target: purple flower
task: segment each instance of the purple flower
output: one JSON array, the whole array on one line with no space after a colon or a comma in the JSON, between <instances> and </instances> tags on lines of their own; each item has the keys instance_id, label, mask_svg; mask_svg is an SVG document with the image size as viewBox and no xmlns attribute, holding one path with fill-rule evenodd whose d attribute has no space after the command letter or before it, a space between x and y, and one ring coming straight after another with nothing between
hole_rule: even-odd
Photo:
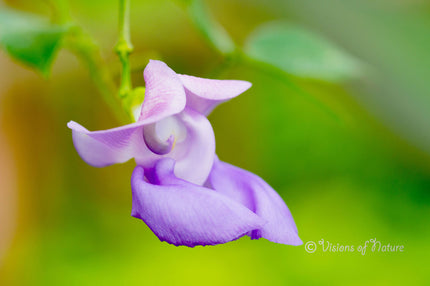
<instances>
[{"instance_id":1,"label":"purple flower","mask_svg":"<svg viewBox=\"0 0 430 286\"><path fill-rule=\"evenodd\" d=\"M248 234L253 240L263 237L274 242L295 245L301 244L294 221L285 203L269 185L256 175L218 160L215 154L215 140L213 130L206 116L219 104L242 93L251 86L250 82L234 80L212 80L177 74L161 61L150 61L143 74L146 84L145 99L137 122L113 129L91 132L75 122L69 122L68 127L72 129L73 141L76 149L85 162L94 166L101 167L116 163L121 163L134 158L138 166L134 170L131 181L132 191L132 216L143 220L161 240L176 245L211 245L228 242Z\"/></svg>"}]
</instances>

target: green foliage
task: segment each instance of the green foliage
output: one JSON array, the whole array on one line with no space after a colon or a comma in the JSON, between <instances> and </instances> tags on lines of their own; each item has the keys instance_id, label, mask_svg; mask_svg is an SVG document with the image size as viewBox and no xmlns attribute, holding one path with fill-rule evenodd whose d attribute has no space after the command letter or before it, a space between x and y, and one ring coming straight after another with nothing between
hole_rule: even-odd
<instances>
[{"instance_id":1,"label":"green foliage","mask_svg":"<svg viewBox=\"0 0 430 286\"><path fill-rule=\"evenodd\" d=\"M189 0L182 2L188 6L189 13L192 20L197 28L207 41L211 44L214 49L218 51L222 54L229 54L235 52L235 44L226 31L219 23L214 20L208 12L204 4L201 0Z\"/></svg>"},{"instance_id":2,"label":"green foliage","mask_svg":"<svg viewBox=\"0 0 430 286\"><path fill-rule=\"evenodd\" d=\"M61 39L66 31L66 27L52 24L45 19L32 14L20 12L9 9L2 9L0 12L0 46L6 50L10 56L26 65L36 69L41 72L44 76L48 76L50 71L51 66L60 45Z\"/></svg>"},{"instance_id":3,"label":"green foliage","mask_svg":"<svg viewBox=\"0 0 430 286\"><path fill-rule=\"evenodd\" d=\"M357 61L323 38L301 27L283 22L267 23L257 29L249 38L246 44L245 49L246 54L252 58L272 65L288 73L301 77L319 79L329 81L337 81L359 75L360 67Z\"/></svg>"}]
</instances>

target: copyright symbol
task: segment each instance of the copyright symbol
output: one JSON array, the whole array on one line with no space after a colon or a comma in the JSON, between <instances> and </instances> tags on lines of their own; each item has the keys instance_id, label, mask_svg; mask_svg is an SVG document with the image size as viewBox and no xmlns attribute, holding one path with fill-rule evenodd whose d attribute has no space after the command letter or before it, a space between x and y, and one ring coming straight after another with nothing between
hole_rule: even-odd
<instances>
[{"instance_id":1,"label":"copyright symbol","mask_svg":"<svg viewBox=\"0 0 430 286\"><path fill-rule=\"evenodd\" d=\"M311 241L308 241L305 245L305 250L309 253L314 253L316 251L316 247L317 247L315 242Z\"/></svg>"}]
</instances>

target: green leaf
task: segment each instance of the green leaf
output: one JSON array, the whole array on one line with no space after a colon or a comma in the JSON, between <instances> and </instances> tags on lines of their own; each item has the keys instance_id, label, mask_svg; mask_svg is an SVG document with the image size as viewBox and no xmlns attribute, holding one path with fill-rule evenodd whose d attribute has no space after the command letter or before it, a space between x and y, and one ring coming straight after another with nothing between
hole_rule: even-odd
<instances>
[{"instance_id":1,"label":"green leaf","mask_svg":"<svg viewBox=\"0 0 430 286\"><path fill-rule=\"evenodd\" d=\"M16 11L9 9L0 9L0 46L5 49L10 56L26 65L39 70L44 76L48 76L50 71L51 66L59 47L60 42L66 30L67 27L51 24L45 19L32 14Z\"/></svg>"},{"instance_id":2,"label":"green leaf","mask_svg":"<svg viewBox=\"0 0 430 286\"><path fill-rule=\"evenodd\" d=\"M359 62L325 39L301 27L283 22L272 22L259 27L249 38L245 46L245 53L250 57L254 59L274 66L288 73L299 77L319 79L329 81L338 81L347 78L355 77L359 75L361 66Z\"/></svg>"}]
</instances>

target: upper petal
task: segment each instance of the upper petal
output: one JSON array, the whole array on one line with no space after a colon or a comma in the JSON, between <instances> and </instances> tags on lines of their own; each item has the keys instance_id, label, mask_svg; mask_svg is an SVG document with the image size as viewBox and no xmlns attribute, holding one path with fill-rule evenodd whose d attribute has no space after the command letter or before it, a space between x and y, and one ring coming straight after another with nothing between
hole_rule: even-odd
<instances>
[{"instance_id":1,"label":"upper petal","mask_svg":"<svg viewBox=\"0 0 430 286\"><path fill-rule=\"evenodd\" d=\"M155 60L150 60L144 71L145 86L145 98L143 103L139 120L144 120L150 118L154 121L156 121L168 116L181 112L185 108L186 100L185 92L181 81L176 73L163 62Z\"/></svg>"},{"instance_id":2,"label":"upper petal","mask_svg":"<svg viewBox=\"0 0 430 286\"><path fill-rule=\"evenodd\" d=\"M144 169L138 165L134 170L131 181L132 189L132 216L143 220L159 239L175 245L185 245L191 247L198 245L212 245L229 242L242 236L248 232L261 227L265 222L248 209L223 195L212 190L192 184L177 178L173 175L174 159L166 158L159 161L153 170L144 176Z\"/></svg>"},{"instance_id":3,"label":"upper petal","mask_svg":"<svg viewBox=\"0 0 430 286\"><path fill-rule=\"evenodd\" d=\"M191 108L205 115L207 115L219 104L232 98L237 96L250 88L252 84L250 82L239 80L218 80L201 78L187 75L181 75L180 73L179 77L185 89L187 100L187 107Z\"/></svg>"},{"instance_id":4,"label":"upper petal","mask_svg":"<svg viewBox=\"0 0 430 286\"><path fill-rule=\"evenodd\" d=\"M303 243L298 236L298 232L293 218L288 208L282 199L266 182L256 175L232 165L220 161L216 158L211 172L208 179L208 183L218 192L227 196L244 205L268 222L263 227L250 233L251 238L256 239L263 237L273 242L294 245L299 245Z\"/></svg>"},{"instance_id":5,"label":"upper petal","mask_svg":"<svg viewBox=\"0 0 430 286\"><path fill-rule=\"evenodd\" d=\"M76 149L84 161L93 166L101 167L117 163L122 163L136 156L143 157L150 161L154 161L152 154L146 147L142 139L142 129L143 125L150 124L160 120L168 116L181 112L185 107L186 98L184 89L180 80L176 73L172 70L163 62L151 60L145 69L144 74L146 85L145 98L142 106L141 115L138 122L111 129L91 132L77 123L72 121L68 123L68 127L72 129L73 141Z\"/></svg>"}]
</instances>

